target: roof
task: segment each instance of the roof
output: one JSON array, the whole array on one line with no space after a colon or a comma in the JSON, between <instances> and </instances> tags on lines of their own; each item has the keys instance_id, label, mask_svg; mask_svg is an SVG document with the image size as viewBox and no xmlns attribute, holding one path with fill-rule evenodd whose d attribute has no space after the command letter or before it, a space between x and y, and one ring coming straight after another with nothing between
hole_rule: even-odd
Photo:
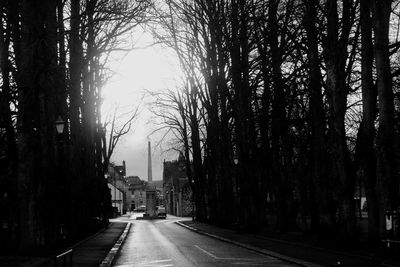
<instances>
[{"instance_id":1,"label":"roof","mask_svg":"<svg viewBox=\"0 0 400 267\"><path fill-rule=\"evenodd\" d=\"M142 181L139 176L127 176L129 177L125 177L125 179L129 185L137 184L141 184L142 182Z\"/></svg>"}]
</instances>

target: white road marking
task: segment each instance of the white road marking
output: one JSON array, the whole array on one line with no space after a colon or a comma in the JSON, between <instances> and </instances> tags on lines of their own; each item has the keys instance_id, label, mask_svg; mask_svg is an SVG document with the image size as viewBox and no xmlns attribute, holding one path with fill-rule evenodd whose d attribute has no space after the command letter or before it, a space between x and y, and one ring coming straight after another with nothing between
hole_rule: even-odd
<instances>
[{"instance_id":1,"label":"white road marking","mask_svg":"<svg viewBox=\"0 0 400 267\"><path fill-rule=\"evenodd\" d=\"M175 265L169 264L165 264L161 265L157 264L143 264L142 266L142 264L139 266L154 267L170 267Z\"/></svg>"},{"instance_id":2,"label":"white road marking","mask_svg":"<svg viewBox=\"0 0 400 267\"><path fill-rule=\"evenodd\" d=\"M194 245L196 248L200 250L204 253L215 259L218 259L218 257L213 254L212 253L205 250L197 245Z\"/></svg>"},{"instance_id":3,"label":"white road marking","mask_svg":"<svg viewBox=\"0 0 400 267\"><path fill-rule=\"evenodd\" d=\"M252 261L250 262L259 261L266 261L271 262L268 260L267 258L266 260L264 255L264 259L256 258L239 258L223 257L219 257L208 251L204 249L197 245L194 245L195 247L204 253L213 258L217 260L222 260L239 261ZM276 259L270 258L274 261L276 261Z\"/></svg>"},{"instance_id":4,"label":"white road marking","mask_svg":"<svg viewBox=\"0 0 400 267\"><path fill-rule=\"evenodd\" d=\"M169 263L172 262L172 259L165 259L163 260L144 261L142 262L131 262L125 263L121 265L113 265L116 267L125 267L136 266L159 267L170 267L174 265Z\"/></svg>"},{"instance_id":5,"label":"white road marking","mask_svg":"<svg viewBox=\"0 0 400 267\"><path fill-rule=\"evenodd\" d=\"M295 266L290 264L286 265L282 265L283 263L277 259L273 260L266 260L268 261L262 260L260 259L259 261L255 261L249 262L250 261L234 262L231 264L236 265L253 266L278 266L282 267L286 266L288 267L292 267Z\"/></svg>"}]
</instances>

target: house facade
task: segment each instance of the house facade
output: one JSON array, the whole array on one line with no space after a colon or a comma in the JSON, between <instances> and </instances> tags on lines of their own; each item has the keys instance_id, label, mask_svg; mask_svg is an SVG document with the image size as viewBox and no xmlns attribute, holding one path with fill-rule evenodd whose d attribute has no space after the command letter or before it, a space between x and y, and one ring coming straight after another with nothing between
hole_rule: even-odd
<instances>
[{"instance_id":1,"label":"house facade","mask_svg":"<svg viewBox=\"0 0 400 267\"><path fill-rule=\"evenodd\" d=\"M124 208L124 202L125 196L124 192L117 188L117 187L110 183L108 183L108 187L109 187L111 193L111 197L112 207L118 208L117 209L118 214L114 214L116 215L120 215L123 214Z\"/></svg>"},{"instance_id":2,"label":"house facade","mask_svg":"<svg viewBox=\"0 0 400 267\"><path fill-rule=\"evenodd\" d=\"M110 164L108 168L108 175L107 180L108 184L111 194L111 199L112 207L118 208L118 214L120 215L124 214L129 210L131 201L131 196L128 184L125 179L126 170L125 161L123 161L123 165L119 166L113 165L115 164Z\"/></svg>"},{"instance_id":3,"label":"house facade","mask_svg":"<svg viewBox=\"0 0 400 267\"><path fill-rule=\"evenodd\" d=\"M126 180L129 186L129 194L131 195L130 210L132 211L136 208L142 205L146 205L146 196L147 182L146 182L142 180L137 176L130 176L126 178Z\"/></svg>"}]
</instances>

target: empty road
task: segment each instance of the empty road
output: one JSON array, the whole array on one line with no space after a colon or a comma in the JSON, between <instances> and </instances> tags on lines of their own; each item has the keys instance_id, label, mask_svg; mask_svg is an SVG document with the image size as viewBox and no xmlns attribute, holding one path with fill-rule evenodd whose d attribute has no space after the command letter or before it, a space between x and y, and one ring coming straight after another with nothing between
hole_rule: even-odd
<instances>
[{"instance_id":1,"label":"empty road","mask_svg":"<svg viewBox=\"0 0 400 267\"><path fill-rule=\"evenodd\" d=\"M133 215L129 220L132 222L132 226L123 246L116 259L114 266L121 267L135 266L160 267L181 266L183 267L196 266L298 266L272 257L252 252L252 251L193 232L174 223L182 218L168 216L166 220L136 220Z\"/></svg>"}]
</instances>

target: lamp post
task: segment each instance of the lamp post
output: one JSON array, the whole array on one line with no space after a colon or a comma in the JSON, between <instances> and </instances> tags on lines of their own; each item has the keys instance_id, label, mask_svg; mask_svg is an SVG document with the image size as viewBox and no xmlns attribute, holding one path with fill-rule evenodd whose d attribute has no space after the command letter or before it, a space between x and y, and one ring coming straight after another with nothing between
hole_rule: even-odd
<instances>
[{"instance_id":1,"label":"lamp post","mask_svg":"<svg viewBox=\"0 0 400 267\"><path fill-rule=\"evenodd\" d=\"M58 167L59 175L58 173L59 180L58 178L57 189L61 192L57 192L57 195L60 199L61 212L59 208L58 210L58 204L56 207L57 209L56 214L58 214L59 231L60 237L61 239L65 239L64 222L64 218L61 218L63 213L65 212L64 207L65 209L64 201L65 195L63 191L62 193L64 183L62 175L63 171L63 146L62 141L63 141L62 137L64 130L64 122L61 117L62 116L58 116L57 120L55 121L55 125L58 136L57 135L58 143L58 152L59 163Z\"/></svg>"},{"instance_id":2,"label":"lamp post","mask_svg":"<svg viewBox=\"0 0 400 267\"><path fill-rule=\"evenodd\" d=\"M241 207L240 202L240 194L239 189L240 191L239 182L239 178L238 180L239 173L238 169L239 159L238 155L235 153L233 158L234 166L234 179L235 185L234 190L235 194L235 203L238 208L235 209L236 219L237 223L239 223L240 214L238 213L238 209L239 211Z\"/></svg>"},{"instance_id":3,"label":"lamp post","mask_svg":"<svg viewBox=\"0 0 400 267\"><path fill-rule=\"evenodd\" d=\"M235 154L233 159L235 167L235 189L236 197L238 198L239 193L238 174L238 169L239 157Z\"/></svg>"},{"instance_id":4,"label":"lamp post","mask_svg":"<svg viewBox=\"0 0 400 267\"><path fill-rule=\"evenodd\" d=\"M114 187L114 205L117 209L117 216L118 214L118 210L119 212L117 201L117 197L116 182L116 175L115 172L113 177Z\"/></svg>"}]
</instances>

